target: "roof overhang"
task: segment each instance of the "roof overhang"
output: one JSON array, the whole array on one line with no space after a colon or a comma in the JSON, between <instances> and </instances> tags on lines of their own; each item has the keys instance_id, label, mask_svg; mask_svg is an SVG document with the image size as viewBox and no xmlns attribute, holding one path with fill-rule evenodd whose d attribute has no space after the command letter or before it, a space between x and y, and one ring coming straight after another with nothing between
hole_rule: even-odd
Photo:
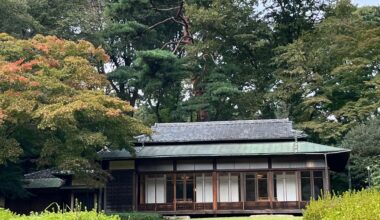
<instances>
[{"instance_id":1,"label":"roof overhang","mask_svg":"<svg viewBox=\"0 0 380 220\"><path fill-rule=\"evenodd\" d=\"M334 147L302 141L299 142L290 141L286 142L278 142L232 143L195 144L187 145L180 144L176 145L147 146L143 147L136 147L136 152L134 157L127 150L122 150L103 152L99 153L100 157L104 160L142 159L165 158L189 158L212 157L236 157L259 156L281 156L304 155L326 155L330 169L337 171L343 170L348 160L350 151L346 149Z\"/></svg>"}]
</instances>

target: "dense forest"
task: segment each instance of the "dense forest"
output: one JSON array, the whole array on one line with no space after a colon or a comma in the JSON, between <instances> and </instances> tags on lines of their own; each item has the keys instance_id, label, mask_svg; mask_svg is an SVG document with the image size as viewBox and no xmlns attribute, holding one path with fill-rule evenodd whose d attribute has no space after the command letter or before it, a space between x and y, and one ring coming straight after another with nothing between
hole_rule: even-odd
<instances>
[{"instance_id":1,"label":"dense forest","mask_svg":"<svg viewBox=\"0 0 380 220\"><path fill-rule=\"evenodd\" d=\"M80 173L84 168L94 170L90 182L101 184L107 176L96 163L96 152L106 146L116 149L126 147L133 151L133 136L150 132L148 127L155 122L181 122L250 119L287 118L293 121L298 129L306 131L311 141L353 149L352 172L353 188L365 187L367 183L365 167L379 168L378 156L380 152L379 120L375 119L380 112L380 7L357 7L348 0L177 0L0 0L0 196L26 196L22 188L22 174L32 170L53 167ZM347 187L347 176L334 176L340 188ZM374 172L374 178L380 176L380 172Z\"/></svg>"}]
</instances>

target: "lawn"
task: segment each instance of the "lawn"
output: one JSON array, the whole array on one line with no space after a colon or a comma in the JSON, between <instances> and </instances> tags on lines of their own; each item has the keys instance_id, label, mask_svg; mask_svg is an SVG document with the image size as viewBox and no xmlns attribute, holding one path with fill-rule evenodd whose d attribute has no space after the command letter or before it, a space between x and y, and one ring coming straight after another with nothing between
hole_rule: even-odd
<instances>
[{"instance_id":1,"label":"lawn","mask_svg":"<svg viewBox=\"0 0 380 220\"><path fill-rule=\"evenodd\" d=\"M303 218L301 217L297 217L285 215L281 216L273 216L267 215L269 216L264 216L246 217L229 217L211 218L197 218L194 220L300 220Z\"/></svg>"}]
</instances>

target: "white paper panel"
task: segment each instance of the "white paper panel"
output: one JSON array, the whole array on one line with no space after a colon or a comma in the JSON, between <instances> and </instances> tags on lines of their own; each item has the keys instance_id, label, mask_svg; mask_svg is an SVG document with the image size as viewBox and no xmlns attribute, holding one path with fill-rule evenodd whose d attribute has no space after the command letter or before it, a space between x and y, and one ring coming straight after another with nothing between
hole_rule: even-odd
<instances>
[{"instance_id":1,"label":"white paper panel","mask_svg":"<svg viewBox=\"0 0 380 220\"><path fill-rule=\"evenodd\" d=\"M294 174L285 174L286 188L286 201L297 201L297 192L296 175Z\"/></svg>"},{"instance_id":2,"label":"white paper panel","mask_svg":"<svg viewBox=\"0 0 380 220\"><path fill-rule=\"evenodd\" d=\"M155 203L155 178L148 178L148 176L145 180L145 203Z\"/></svg>"},{"instance_id":3,"label":"white paper panel","mask_svg":"<svg viewBox=\"0 0 380 220\"><path fill-rule=\"evenodd\" d=\"M213 202L213 194L212 181L212 177L210 176L205 176L204 181L204 202Z\"/></svg>"},{"instance_id":4,"label":"white paper panel","mask_svg":"<svg viewBox=\"0 0 380 220\"><path fill-rule=\"evenodd\" d=\"M227 176L219 176L219 201L222 202L228 202L229 200L229 177Z\"/></svg>"},{"instance_id":5,"label":"white paper panel","mask_svg":"<svg viewBox=\"0 0 380 220\"><path fill-rule=\"evenodd\" d=\"M230 179L230 197L229 202L239 202L239 183L238 178L240 177L236 176L231 176Z\"/></svg>"},{"instance_id":6,"label":"white paper panel","mask_svg":"<svg viewBox=\"0 0 380 220\"><path fill-rule=\"evenodd\" d=\"M277 192L276 196L278 201L285 201L285 190L284 175L282 174L277 174L275 175L276 181L276 194Z\"/></svg>"},{"instance_id":7,"label":"white paper panel","mask_svg":"<svg viewBox=\"0 0 380 220\"><path fill-rule=\"evenodd\" d=\"M288 174L290 173L286 174L277 174L275 175L276 179L276 186L277 192L276 196L279 202L280 201L297 201L297 185L295 172L294 174Z\"/></svg>"},{"instance_id":8,"label":"white paper panel","mask_svg":"<svg viewBox=\"0 0 380 220\"><path fill-rule=\"evenodd\" d=\"M166 186L165 188L165 177L160 177L162 178L156 178L156 203L164 203L166 202L165 195L166 195L165 190Z\"/></svg>"},{"instance_id":9,"label":"white paper panel","mask_svg":"<svg viewBox=\"0 0 380 220\"><path fill-rule=\"evenodd\" d=\"M203 190L204 192L203 185L203 176L196 176L196 202L203 202L204 196Z\"/></svg>"}]
</instances>

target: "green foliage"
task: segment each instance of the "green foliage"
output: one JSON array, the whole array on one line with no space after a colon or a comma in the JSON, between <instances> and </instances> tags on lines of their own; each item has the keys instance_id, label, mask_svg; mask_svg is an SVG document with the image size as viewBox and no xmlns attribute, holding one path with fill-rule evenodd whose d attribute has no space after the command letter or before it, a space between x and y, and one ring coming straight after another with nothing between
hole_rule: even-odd
<instances>
[{"instance_id":1,"label":"green foliage","mask_svg":"<svg viewBox=\"0 0 380 220\"><path fill-rule=\"evenodd\" d=\"M29 12L32 17L40 24L41 28L34 33L49 35L55 35L61 38L74 40L85 39L93 43L98 45L100 40L98 36L99 32L102 27L102 22L104 22L104 17L103 13L104 9L104 4L103 0L73 0L69 1L51 0L28 0Z\"/></svg>"},{"instance_id":2,"label":"green foliage","mask_svg":"<svg viewBox=\"0 0 380 220\"><path fill-rule=\"evenodd\" d=\"M93 219L100 220L120 220L120 217L116 215L112 215L110 216L103 213L99 213L94 210L93 211L89 211L57 212L51 212L47 211L40 213L32 213L29 215L20 215L13 213L8 210L7 210L0 208L0 219L3 220L58 220L95 220Z\"/></svg>"},{"instance_id":3,"label":"green foliage","mask_svg":"<svg viewBox=\"0 0 380 220\"><path fill-rule=\"evenodd\" d=\"M372 170L372 177L373 181L372 185L376 186L380 186L378 180L379 176L379 172L380 146L380 129L379 131L380 123L380 118L376 118L364 123L359 125L350 130L344 138L342 142L342 147L346 148L351 149L351 158L350 158L352 174L352 181L354 189L359 189L368 186L368 181L367 166Z\"/></svg>"},{"instance_id":4,"label":"green foliage","mask_svg":"<svg viewBox=\"0 0 380 220\"><path fill-rule=\"evenodd\" d=\"M30 15L29 10L30 8L27 0L0 0L0 32L6 32L15 36L22 37L27 37L32 36L34 31L37 30L41 27L38 22L34 17Z\"/></svg>"},{"instance_id":5,"label":"green foliage","mask_svg":"<svg viewBox=\"0 0 380 220\"><path fill-rule=\"evenodd\" d=\"M146 51L158 49L165 49L165 43L173 41L181 32L181 26L173 20L164 20L171 17L175 17L177 12L176 8L168 10L164 9L178 6L178 1L170 0L159 1L159 2L154 1L136 0L132 1L118 0L107 3L106 8L107 22L104 29L101 34L104 39L102 45L110 56L110 59L115 69L108 75L113 89L119 98L129 101L133 107L139 103L141 97L138 91L143 89L144 82L139 81L142 77L140 72L136 72L134 68L134 63L137 55L136 51Z\"/></svg>"},{"instance_id":6,"label":"green foliage","mask_svg":"<svg viewBox=\"0 0 380 220\"><path fill-rule=\"evenodd\" d=\"M139 73L142 90L144 93L145 98L143 100L147 101L148 105L153 111L156 117L156 121L161 122L163 121L161 114L164 108L169 108L176 109L176 105L179 101L179 97L181 97L181 92L182 82L188 74L186 70L190 68L185 65L185 59L180 59L172 53L164 50L157 50L141 51L137 52L135 63L135 70ZM175 118L165 118L171 121Z\"/></svg>"},{"instance_id":7,"label":"green foliage","mask_svg":"<svg viewBox=\"0 0 380 220\"><path fill-rule=\"evenodd\" d=\"M277 45L285 45L291 43L299 37L304 31L308 31L313 29L315 23L322 19L322 14L326 9L328 5L327 1L321 0L308 0L304 1L294 0L276 0L272 1L264 0L265 9L263 12L265 16L273 26L274 31L274 36Z\"/></svg>"},{"instance_id":8,"label":"green foliage","mask_svg":"<svg viewBox=\"0 0 380 220\"><path fill-rule=\"evenodd\" d=\"M373 15L373 11L357 9L346 1L340 1L334 8L329 11L328 17L315 27L315 30L305 34L299 39L293 43L278 49L278 55L273 59L278 68L275 72L276 78L275 102L279 103L278 108L287 113L288 117L297 122L300 128L306 130L314 141L329 143L335 143L354 126L359 122L365 121L372 116L377 114L380 103L378 97L380 91L378 74L380 58L379 41L379 26L367 18Z\"/></svg>"},{"instance_id":9,"label":"green foliage","mask_svg":"<svg viewBox=\"0 0 380 220\"><path fill-rule=\"evenodd\" d=\"M160 214L156 213L151 213L135 212L132 212L128 213L112 213L119 216L121 220L161 220L165 219Z\"/></svg>"},{"instance_id":10,"label":"green foliage","mask_svg":"<svg viewBox=\"0 0 380 220\"><path fill-rule=\"evenodd\" d=\"M30 195L24 188L23 190L23 184L24 184L22 180L23 175L23 171L17 164L9 163L8 162L7 166L3 165L0 165L0 179L2 180L0 183L0 195L7 198L22 198L26 197Z\"/></svg>"},{"instance_id":11,"label":"green foliage","mask_svg":"<svg viewBox=\"0 0 380 220\"><path fill-rule=\"evenodd\" d=\"M208 120L228 120L236 118L242 119L247 118L267 117L271 114L264 96L268 90L273 79L268 71L270 58L272 54L271 48L273 47L270 28L265 22L259 19L259 15L256 11L256 1L215 1L193 1L186 6L187 14L191 19L191 27L195 34L194 43L186 47L189 57L193 59L195 70L190 77L193 87L189 99L184 106L189 112L203 110L208 113ZM265 108L269 110L260 112L264 114L256 114Z\"/></svg>"},{"instance_id":12,"label":"green foliage","mask_svg":"<svg viewBox=\"0 0 380 220\"><path fill-rule=\"evenodd\" d=\"M346 192L340 196L332 195L334 196L327 195L320 199L316 201L311 201L303 215L303 220L338 220L342 219L353 220L376 220L380 218L380 192L373 190L364 190L360 191Z\"/></svg>"},{"instance_id":13,"label":"green foliage","mask_svg":"<svg viewBox=\"0 0 380 220\"><path fill-rule=\"evenodd\" d=\"M73 0L75 1L45 0L1 0L0 3L1 6L0 11L0 32L5 32L17 37L28 38L37 34L54 35L67 39L85 39L90 40L94 43L99 43L99 39L97 35L101 27L101 23L104 19L102 14L104 1Z\"/></svg>"},{"instance_id":14,"label":"green foliage","mask_svg":"<svg viewBox=\"0 0 380 220\"><path fill-rule=\"evenodd\" d=\"M0 96L0 165L7 166L10 162L17 163L19 158L27 159L32 158L37 159L37 167L55 167L61 170L70 170L78 177L91 177L91 184L102 184L108 175L98 166L96 152L107 146L114 149L126 148L133 153L134 136L150 132L143 124L128 115L133 109L128 103L117 98L107 96L101 91L108 85L105 77L97 72L94 66L100 62L106 62L108 58L102 48L97 48L85 41L74 42L61 40L51 36L45 37L38 35L30 40L19 40L4 34L0 34Z\"/></svg>"}]
</instances>

